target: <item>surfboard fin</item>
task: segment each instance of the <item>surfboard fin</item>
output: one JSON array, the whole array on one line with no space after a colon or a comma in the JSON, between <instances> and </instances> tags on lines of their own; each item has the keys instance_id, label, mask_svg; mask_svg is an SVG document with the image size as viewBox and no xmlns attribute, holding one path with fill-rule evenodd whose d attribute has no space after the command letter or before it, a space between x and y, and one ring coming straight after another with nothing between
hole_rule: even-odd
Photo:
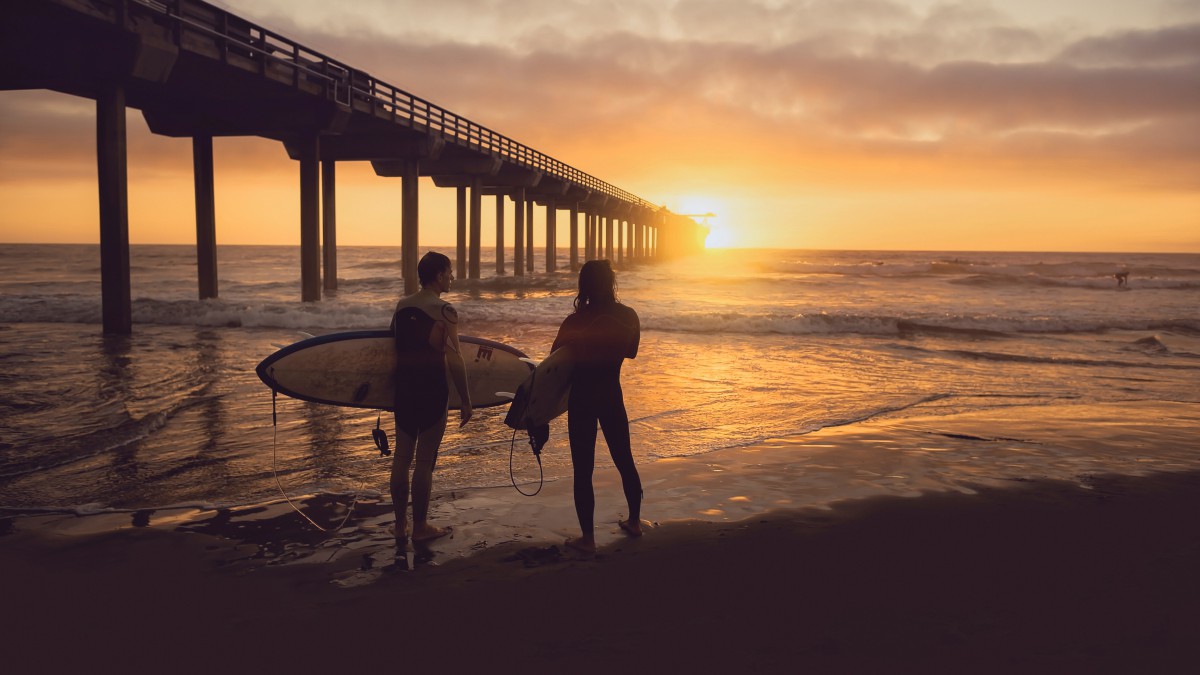
<instances>
[{"instance_id":1,"label":"surfboard fin","mask_svg":"<svg viewBox=\"0 0 1200 675\"><path fill-rule=\"evenodd\" d=\"M380 425L381 415L377 419L377 427L372 430L372 437L374 442L382 457L391 455L387 433L381 429Z\"/></svg>"},{"instance_id":2,"label":"surfboard fin","mask_svg":"<svg viewBox=\"0 0 1200 675\"><path fill-rule=\"evenodd\" d=\"M515 393L511 392L498 391L493 393L499 397L506 398L511 400L515 399Z\"/></svg>"}]
</instances>

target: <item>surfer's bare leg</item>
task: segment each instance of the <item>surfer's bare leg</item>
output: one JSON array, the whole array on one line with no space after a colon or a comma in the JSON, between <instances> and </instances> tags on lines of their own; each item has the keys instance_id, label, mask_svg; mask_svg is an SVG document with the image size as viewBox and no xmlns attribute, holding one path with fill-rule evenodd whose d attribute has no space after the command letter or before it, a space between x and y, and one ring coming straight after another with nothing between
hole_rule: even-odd
<instances>
[{"instance_id":1,"label":"surfer's bare leg","mask_svg":"<svg viewBox=\"0 0 1200 675\"><path fill-rule=\"evenodd\" d=\"M574 502L581 531L581 537L566 540L565 546L589 553L595 551L594 526L594 510L595 500L592 480L594 464L596 433L596 417L594 413L580 408L568 409L568 424L573 472L573 490Z\"/></svg>"},{"instance_id":2,"label":"surfer's bare leg","mask_svg":"<svg viewBox=\"0 0 1200 675\"><path fill-rule=\"evenodd\" d=\"M396 445L393 458L390 482L390 489L393 502L395 517L395 538L398 545L406 545L408 536L407 511L409 496L409 472L413 463L414 453L417 446L417 439L397 428L396 435Z\"/></svg>"},{"instance_id":3,"label":"surfer's bare leg","mask_svg":"<svg viewBox=\"0 0 1200 675\"><path fill-rule=\"evenodd\" d=\"M630 433L627 414L622 401L599 415L599 421L614 464L620 474L623 491L628 507L628 520L619 522L621 529L631 536L641 536L640 511L642 496L642 485L632 454Z\"/></svg>"},{"instance_id":4,"label":"surfer's bare leg","mask_svg":"<svg viewBox=\"0 0 1200 675\"><path fill-rule=\"evenodd\" d=\"M431 525L427 523L432 484L432 476L440 445L445 433L447 419L444 414L440 421L418 434L416 441L415 463L412 480L413 526L413 541L433 539L445 535L448 531Z\"/></svg>"}]
</instances>

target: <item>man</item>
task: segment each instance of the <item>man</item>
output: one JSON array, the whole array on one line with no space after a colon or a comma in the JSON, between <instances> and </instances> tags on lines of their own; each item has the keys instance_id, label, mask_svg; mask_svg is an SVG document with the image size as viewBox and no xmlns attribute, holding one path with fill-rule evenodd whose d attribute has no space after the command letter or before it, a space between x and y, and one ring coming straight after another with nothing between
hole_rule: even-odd
<instances>
[{"instance_id":1,"label":"man","mask_svg":"<svg viewBox=\"0 0 1200 675\"><path fill-rule=\"evenodd\" d=\"M452 305L440 299L441 294L448 292L454 279L449 257L436 252L428 252L419 262L417 269L421 290L398 301L391 325L397 356L395 398L396 446L390 484L396 517L395 536L398 550L406 551L408 538L407 507L409 499L409 471L412 470L413 527L410 534L414 542L428 541L448 534L451 529L436 527L427 522L433 469L446 427L448 412L448 391L446 376L448 371L461 401L460 428L471 419L473 412L457 330L458 316Z\"/></svg>"}]
</instances>

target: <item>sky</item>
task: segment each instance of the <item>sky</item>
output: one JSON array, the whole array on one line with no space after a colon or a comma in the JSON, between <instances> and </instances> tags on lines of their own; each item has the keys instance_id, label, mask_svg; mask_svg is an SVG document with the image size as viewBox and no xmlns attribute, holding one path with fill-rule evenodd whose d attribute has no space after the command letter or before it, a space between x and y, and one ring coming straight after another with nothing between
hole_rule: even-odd
<instances>
[{"instance_id":1,"label":"sky","mask_svg":"<svg viewBox=\"0 0 1200 675\"><path fill-rule=\"evenodd\" d=\"M1032 0L941 2L920 0L354 0L221 0L218 5L677 213L712 213L709 245L838 249L1120 251L1200 252L1200 0ZM97 242L94 103L51 92L0 92L0 242ZM299 169L277 142L253 138L217 138L215 145L218 244L294 244L299 242ZM150 135L138 111L129 111L130 238L135 243L193 243L195 238L190 140ZM342 163L338 175L338 241L344 245L399 245L399 179L376 177L367 163ZM421 243L454 242L454 192L422 182ZM484 208L484 245L494 243L490 197Z\"/></svg>"}]
</instances>

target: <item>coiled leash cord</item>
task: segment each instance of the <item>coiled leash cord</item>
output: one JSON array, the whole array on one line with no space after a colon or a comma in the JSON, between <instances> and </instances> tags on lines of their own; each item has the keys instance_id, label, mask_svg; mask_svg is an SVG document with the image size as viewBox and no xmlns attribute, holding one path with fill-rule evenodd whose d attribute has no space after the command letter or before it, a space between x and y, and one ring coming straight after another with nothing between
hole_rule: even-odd
<instances>
[{"instance_id":1,"label":"coiled leash cord","mask_svg":"<svg viewBox=\"0 0 1200 675\"><path fill-rule=\"evenodd\" d=\"M510 443L510 453L509 464L510 480L514 488L521 494L528 497L536 496L541 490L544 485L544 474L540 456L540 448L535 445L532 436L530 439L530 444L533 448L533 452L538 464L539 470L539 484L537 490L531 493L526 493L522 491L515 480L515 475L513 469L513 458L515 447L515 439L518 430L514 429L512 439Z\"/></svg>"},{"instance_id":2,"label":"coiled leash cord","mask_svg":"<svg viewBox=\"0 0 1200 675\"><path fill-rule=\"evenodd\" d=\"M279 491L292 509L320 531L324 533L335 533L345 526L352 514L366 483L365 479L355 493L355 497L342 521L335 528L327 529L317 523L294 504L284 489L279 478L277 470L277 440L278 434L276 400L278 392L272 391L273 448L272 453L272 473Z\"/></svg>"}]
</instances>

